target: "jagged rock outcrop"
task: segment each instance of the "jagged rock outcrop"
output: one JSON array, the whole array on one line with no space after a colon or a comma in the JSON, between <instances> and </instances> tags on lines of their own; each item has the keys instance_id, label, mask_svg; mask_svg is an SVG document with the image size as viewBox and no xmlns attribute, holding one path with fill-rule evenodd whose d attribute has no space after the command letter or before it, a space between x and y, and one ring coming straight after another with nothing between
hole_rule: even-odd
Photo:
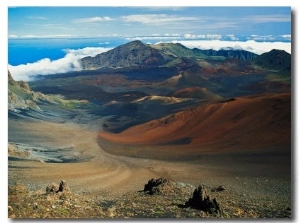
<instances>
[{"instance_id":1,"label":"jagged rock outcrop","mask_svg":"<svg viewBox=\"0 0 300 223\"><path fill-rule=\"evenodd\" d=\"M8 73L8 84L13 86L17 86L26 90L29 91L31 90L28 84L29 83L27 83L23 81L15 81L12 76L9 70Z\"/></svg>"},{"instance_id":2,"label":"jagged rock outcrop","mask_svg":"<svg viewBox=\"0 0 300 223\"><path fill-rule=\"evenodd\" d=\"M53 183L49 185L46 187L46 193L48 194L52 193L56 193L56 191L58 191L59 186L55 183Z\"/></svg>"},{"instance_id":3,"label":"jagged rock outcrop","mask_svg":"<svg viewBox=\"0 0 300 223\"><path fill-rule=\"evenodd\" d=\"M8 110L17 112L21 109L26 109L30 108L36 110L41 110L37 104L35 102L40 95L40 94L35 93L32 91L27 83L23 81L15 81L11 75L9 71L8 72Z\"/></svg>"},{"instance_id":4,"label":"jagged rock outcrop","mask_svg":"<svg viewBox=\"0 0 300 223\"><path fill-rule=\"evenodd\" d=\"M171 184L170 180L163 178L155 179L151 178L153 179L149 180L147 184L145 184L144 188L144 192L151 195L156 194L161 194L163 190L163 186L164 187L167 185L171 186L169 185Z\"/></svg>"},{"instance_id":5,"label":"jagged rock outcrop","mask_svg":"<svg viewBox=\"0 0 300 223\"><path fill-rule=\"evenodd\" d=\"M65 180L62 180L59 185L59 186L55 183L53 183L47 186L46 188L46 192L47 194L56 193L67 191L70 191L69 187L67 185Z\"/></svg>"},{"instance_id":6,"label":"jagged rock outcrop","mask_svg":"<svg viewBox=\"0 0 300 223\"><path fill-rule=\"evenodd\" d=\"M139 192L143 192L148 195L153 195L166 197L171 197L182 196L182 194L186 194L187 195L191 193L191 192L194 188L192 185L180 182L177 182L167 178L159 177L161 178L155 179L150 179L147 184L144 185L144 189Z\"/></svg>"},{"instance_id":7,"label":"jagged rock outcrop","mask_svg":"<svg viewBox=\"0 0 300 223\"><path fill-rule=\"evenodd\" d=\"M15 81L11 75L10 71L8 71L8 84L11 85L17 85L17 82Z\"/></svg>"},{"instance_id":8,"label":"jagged rock outcrop","mask_svg":"<svg viewBox=\"0 0 300 223\"><path fill-rule=\"evenodd\" d=\"M199 185L198 188L195 189L191 198L186 202L184 206L193 208L198 209L211 214L215 213L216 214L220 214L221 212L220 206L219 205L215 198L212 201L210 198L208 194L207 190L203 185Z\"/></svg>"},{"instance_id":9,"label":"jagged rock outcrop","mask_svg":"<svg viewBox=\"0 0 300 223\"><path fill-rule=\"evenodd\" d=\"M41 110L37 103L40 102L45 102L53 104L59 104L66 107L70 104L79 104L86 103L86 101L82 100L81 101L73 100L65 100L59 97L48 95L42 94L44 93L32 91L28 83L27 83L23 81L15 81L9 71L8 72L8 110L11 111L16 112L20 112L20 110L24 110L31 109L41 111Z\"/></svg>"}]
</instances>

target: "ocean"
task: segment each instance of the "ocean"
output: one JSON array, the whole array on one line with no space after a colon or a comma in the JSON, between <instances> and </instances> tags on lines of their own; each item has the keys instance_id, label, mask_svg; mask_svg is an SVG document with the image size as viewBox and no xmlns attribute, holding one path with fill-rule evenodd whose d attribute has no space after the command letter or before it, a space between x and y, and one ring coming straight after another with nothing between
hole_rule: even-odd
<instances>
[{"instance_id":1,"label":"ocean","mask_svg":"<svg viewBox=\"0 0 300 223\"><path fill-rule=\"evenodd\" d=\"M88 47L99 47L112 48L125 43L129 40L118 38L113 39L114 38L107 38L54 38L46 39L42 38L11 39L8 40L8 63L13 66L21 65L22 64L33 63L45 58L49 58L51 60L56 60L62 58L66 55L65 49L80 49Z\"/></svg>"}]
</instances>

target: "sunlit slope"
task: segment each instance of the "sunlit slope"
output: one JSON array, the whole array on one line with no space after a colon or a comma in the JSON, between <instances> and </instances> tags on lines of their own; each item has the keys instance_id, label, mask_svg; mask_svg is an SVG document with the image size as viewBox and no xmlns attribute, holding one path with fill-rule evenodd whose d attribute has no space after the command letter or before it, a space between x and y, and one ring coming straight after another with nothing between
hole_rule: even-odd
<instances>
[{"instance_id":1,"label":"sunlit slope","mask_svg":"<svg viewBox=\"0 0 300 223\"><path fill-rule=\"evenodd\" d=\"M263 146L286 145L290 145L291 141L291 97L290 93L284 93L280 94L270 94L232 99L220 103L216 103L186 110L163 118L132 127L118 134L114 134L106 132L100 132L99 137L115 142L129 144L164 144L178 142L183 140L191 145L206 143L223 143L232 144L233 147L240 145Z\"/></svg>"}]
</instances>

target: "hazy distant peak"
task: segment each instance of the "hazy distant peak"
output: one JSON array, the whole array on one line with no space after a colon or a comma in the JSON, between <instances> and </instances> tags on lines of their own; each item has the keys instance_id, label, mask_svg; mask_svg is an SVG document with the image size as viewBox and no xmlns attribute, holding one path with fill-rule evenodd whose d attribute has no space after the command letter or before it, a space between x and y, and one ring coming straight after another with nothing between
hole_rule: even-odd
<instances>
[{"instance_id":1,"label":"hazy distant peak","mask_svg":"<svg viewBox=\"0 0 300 223\"><path fill-rule=\"evenodd\" d=\"M290 54L283 50L274 49L270 51L262 54L257 57L254 61L254 63L258 65L269 69L275 70L281 70L290 72L291 68L291 54Z\"/></svg>"}]
</instances>

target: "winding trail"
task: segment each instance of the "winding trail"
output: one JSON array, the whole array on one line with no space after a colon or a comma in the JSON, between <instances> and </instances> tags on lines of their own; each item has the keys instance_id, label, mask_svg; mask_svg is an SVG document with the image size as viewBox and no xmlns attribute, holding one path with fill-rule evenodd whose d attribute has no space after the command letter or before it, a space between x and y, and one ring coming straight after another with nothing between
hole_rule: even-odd
<instances>
[{"instance_id":1,"label":"winding trail","mask_svg":"<svg viewBox=\"0 0 300 223\"><path fill-rule=\"evenodd\" d=\"M65 179L71 190L77 193L88 193L98 196L119 196L127 192L142 190L145 184L152 178L165 177L180 182L188 183L194 186L201 184L216 186L225 185L232 193L252 196L255 195L267 197L271 200L290 199L291 188L290 154L272 153L252 154L215 154L211 155L205 154L192 161L169 161L113 155L102 150L97 141L99 126L102 126L103 118L96 119L90 118L90 122L80 123L67 118L65 122L51 122L51 120L38 120L26 118L9 118L9 143L16 144L21 143L34 147L39 146L62 156L71 157L85 157L89 159L70 162L55 163L26 159L9 159L8 166L8 184L19 182L34 190L45 190L46 186L53 182L58 183ZM73 148L68 150L64 151L64 148Z\"/></svg>"},{"instance_id":2,"label":"winding trail","mask_svg":"<svg viewBox=\"0 0 300 223\"><path fill-rule=\"evenodd\" d=\"M141 182L146 182L153 177L157 177L157 175L148 169L140 166L133 160L129 158L116 156L105 153L99 146L97 142L97 131L88 129L88 126L71 123L54 123L42 121L31 122L16 120L10 120L9 125L18 140L27 143L33 142L33 144L48 148L73 148L71 153L85 155L89 157L94 157L89 161L83 162L61 163L48 163L36 161L21 160L15 161L9 161L9 182L19 181L23 181L32 186L36 185L36 187L43 188L48 184L54 182L59 182L63 179L67 181L69 185L77 191L82 191L109 193L123 193L134 188L141 189ZM19 143L17 141L10 143Z\"/></svg>"}]
</instances>

